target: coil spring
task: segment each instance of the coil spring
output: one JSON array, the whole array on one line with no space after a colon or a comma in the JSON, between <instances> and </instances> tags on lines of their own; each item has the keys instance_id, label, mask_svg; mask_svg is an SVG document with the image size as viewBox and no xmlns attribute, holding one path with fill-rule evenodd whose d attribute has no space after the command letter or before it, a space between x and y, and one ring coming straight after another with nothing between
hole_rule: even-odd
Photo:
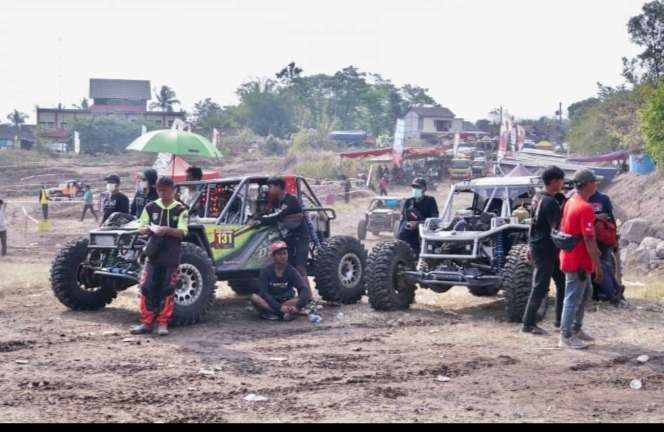
<instances>
[{"instance_id":1,"label":"coil spring","mask_svg":"<svg viewBox=\"0 0 664 432\"><path fill-rule=\"evenodd\" d=\"M505 232L498 232L495 239L494 256L494 265L497 271L502 270L505 265L506 261L505 248Z\"/></svg>"}]
</instances>

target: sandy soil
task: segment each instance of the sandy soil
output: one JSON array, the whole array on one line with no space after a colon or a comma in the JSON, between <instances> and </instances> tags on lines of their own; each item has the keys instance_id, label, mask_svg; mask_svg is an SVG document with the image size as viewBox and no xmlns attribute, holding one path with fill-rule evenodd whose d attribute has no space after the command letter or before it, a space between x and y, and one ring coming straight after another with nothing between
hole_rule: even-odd
<instances>
[{"instance_id":1,"label":"sandy soil","mask_svg":"<svg viewBox=\"0 0 664 432\"><path fill-rule=\"evenodd\" d=\"M120 294L110 307L95 313L70 312L51 295L48 278L50 260L59 246L68 239L78 237L95 224L91 219L77 223L79 203L53 205L53 231L39 235L31 224L25 237L23 217L16 204L10 212L10 255L0 263L0 422L44 421L235 422L266 421L455 422L570 421L664 422L664 308L662 304L632 298L633 310L617 310L600 304L588 306L587 331L598 338L596 346L585 352L559 351L550 318L544 325L553 335L539 339L518 334L518 326L505 322L502 298L479 299L459 287L442 296L419 290L416 303L409 312L376 313L365 303L337 308L325 306L321 313L323 322L316 326L304 320L287 323L260 322L244 297L237 297L221 282L213 312L203 324L174 330L169 338L129 337L126 329L137 320L136 287ZM353 235L369 198L335 206L340 216L333 233ZM24 200L35 218L38 213L31 196L11 198L10 204ZM628 383L636 377L644 382L641 390L631 390ZM267 401L253 402L244 400L249 393L266 397ZM646 353L651 359L641 365L635 358ZM446 189L441 187L437 196L441 205ZM369 234L368 249L376 240ZM450 381L440 382L436 377L447 377Z\"/></svg>"}]
</instances>

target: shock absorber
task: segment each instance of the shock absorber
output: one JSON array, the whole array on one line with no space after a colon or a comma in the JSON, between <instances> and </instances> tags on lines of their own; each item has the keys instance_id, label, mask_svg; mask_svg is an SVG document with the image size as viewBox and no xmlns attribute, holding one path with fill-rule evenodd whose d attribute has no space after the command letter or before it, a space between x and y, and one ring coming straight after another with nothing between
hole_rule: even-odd
<instances>
[{"instance_id":1,"label":"shock absorber","mask_svg":"<svg viewBox=\"0 0 664 432\"><path fill-rule=\"evenodd\" d=\"M501 231L502 232L497 233L495 238L494 255L494 266L497 272L498 271L502 270L505 265L506 260L505 249L505 233Z\"/></svg>"},{"instance_id":2,"label":"shock absorber","mask_svg":"<svg viewBox=\"0 0 664 432\"><path fill-rule=\"evenodd\" d=\"M305 221L310 237L313 241L316 246L316 247L320 247L320 243L321 243L310 216L308 212L305 212ZM306 205L302 199L302 208L306 210L307 209Z\"/></svg>"}]
</instances>

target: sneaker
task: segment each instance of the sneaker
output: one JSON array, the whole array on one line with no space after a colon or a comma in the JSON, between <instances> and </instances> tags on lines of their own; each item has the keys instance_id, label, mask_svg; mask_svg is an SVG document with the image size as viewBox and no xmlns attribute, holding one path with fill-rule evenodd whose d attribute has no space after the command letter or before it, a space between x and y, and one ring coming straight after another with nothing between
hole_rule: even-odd
<instances>
[{"instance_id":1,"label":"sneaker","mask_svg":"<svg viewBox=\"0 0 664 432\"><path fill-rule=\"evenodd\" d=\"M130 333L133 335L140 335L152 333L152 326L149 326L144 324L140 324L131 328Z\"/></svg>"},{"instance_id":2,"label":"sneaker","mask_svg":"<svg viewBox=\"0 0 664 432\"><path fill-rule=\"evenodd\" d=\"M264 312L260 313L260 318L271 321L276 321L280 320L280 317L277 315L273 313L267 312Z\"/></svg>"},{"instance_id":3,"label":"sneaker","mask_svg":"<svg viewBox=\"0 0 664 432\"><path fill-rule=\"evenodd\" d=\"M583 331L584 330L580 330L575 333L576 338L577 338L582 341L591 343L596 341L595 340L595 339L590 336Z\"/></svg>"},{"instance_id":4,"label":"sneaker","mask_svg":"<svg viewBox=\"0 0 664 432\"><path fill-rule=\"evenodd\" d=\"M168 328L166 324L159 324L158 326L157 335L160 336L165 336L169 334L169 332Z\"/></svg>"},{"instance_id":5,"label":"sneaker","mask_svg":"<svg viewBox=\"0 0 664 432\"><path fill-rule=\"evenodd\" d=\"M579 339L574 335L570 338L566 338L561 335L559 345L560 348L566 348L580 350L588 348L588 345Z\"/></svg>"},{"instance_id":6,"label":"sneaker","mask_svg":"<svg viewBox=\"0 0 664 432\"><path fill-rule=\"evenodd\" d=\"M538 336L548 336L548 332L541 328L537 326L532 326L534 327L522 327L521 332L522 333L526 334L530 334Z\"/></svg>"}]
</instances>

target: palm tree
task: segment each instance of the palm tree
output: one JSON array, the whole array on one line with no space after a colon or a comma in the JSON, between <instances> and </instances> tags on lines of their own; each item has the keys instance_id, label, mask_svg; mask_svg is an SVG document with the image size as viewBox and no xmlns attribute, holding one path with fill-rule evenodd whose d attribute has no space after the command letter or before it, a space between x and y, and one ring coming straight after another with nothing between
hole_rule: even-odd
<instances>
[{"instance_id":1,"label":"palm tree","mask_svg":"<svg viewBox=\"0 0 664 432\"><path fill-rule=\"evenodd\" d=\"M8 114L6 118L11 122L14 127L19 128L20 128L21 125L25 123L25 121L29 116L26 114L15 109L14 111L9 114Z\"/></svg>"},{"instance_id":2,"label":"palm tree","mask_svg":"<svg viewBox=\"0 0 664 432\"><path fill-rule=\"evenodd\" d=\"M164 112L163 119L163 126L167 128L165 112L173 112L173 105L180 104L180 100L176 99L176 94L174 90L167 86L163 85L158 91L154 91L156 102L153 102L150 104L150 108L157 108Z\"/></svg>"}]
</instances>

